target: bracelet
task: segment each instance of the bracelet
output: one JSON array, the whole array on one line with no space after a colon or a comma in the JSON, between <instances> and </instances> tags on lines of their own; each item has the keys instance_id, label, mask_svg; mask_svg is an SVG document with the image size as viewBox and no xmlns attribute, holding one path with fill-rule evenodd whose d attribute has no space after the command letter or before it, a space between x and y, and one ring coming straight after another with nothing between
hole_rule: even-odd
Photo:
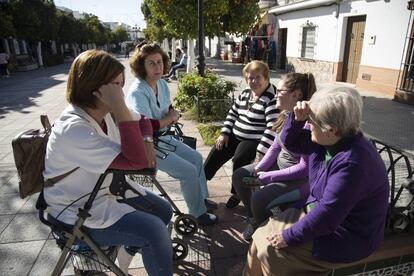
<instances>
[{"instance_id":1,"label":"bracelet","mask_svg":"<svg viewBox=\"0 0 414 276\"><path fill-rule=\"evenodd\" d=\"M154 141L152 136L144 136L143 138L144 142L149 143L153 143Z\"/></svg>"}]
</instances>

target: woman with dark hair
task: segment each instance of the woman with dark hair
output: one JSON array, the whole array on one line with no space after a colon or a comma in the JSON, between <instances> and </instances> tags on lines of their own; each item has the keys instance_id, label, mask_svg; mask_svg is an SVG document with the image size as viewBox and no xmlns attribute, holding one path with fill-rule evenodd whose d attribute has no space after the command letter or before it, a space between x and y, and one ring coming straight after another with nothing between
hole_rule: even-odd
<instances>
[{"instance_id":1,"label":"woman with dark hair","mask_svg":"<svg viewBox=\"0 0 414 276\"><path fill-rule=\"evenodd\" d=\"M115 58L104 51L88 50L79 55L71 65L67 84L66 97L69 104L56 121L52 129L47 146L44 175L45 180L72 171L70 174L52 186L44 188L44 197L48 207L48 212L51 217L68 225L73 225L77 219L78 209L83 207L101 174L109 168L133 170L156 166L152 138L152 130L151 123L138 113L131 112L126 105L122 88L124 84L124 66ZM111 195L108 188L112 180L112 173L106 178L90 210L90 216L85 221L84 226L91 238L100 246L124 245L128 259L126 266L120 268L126 271L133 254L141 249L145 268L150 275L172 275L172 247L169 233L166 226L171 221L172 209L168 202L154 193L127 179L127 180L140 194L127 199L139 208L133 208L128 204L119 202L115 196Z\"/></svg>"},{"instance_id":2,"label":"woman with dark hair","mask_svg":"<svg viewBox=\"0 0 414 276\"><path fill-rule=\"evenodd\" d=\"M175 61L171 62L171 67L172 67L180 63L181 59L183 55L183 53L181 49L180 48L176 48L175 53Z\"/></svg>"},{"instance_id":3,"label":"woman with dark hair","mask_svg":"<svg viewBox=\"0 0 414 276\"><path fill-rule=\"evenodd\" d=\"M147 44L136 50L130 60L130 64L132 71L137 78L130 88L126 100L129 107L133 110L143 114L149 118L159 120L161 129L165 129L179 120L179 114L171 105L170 93L167 82L161 78L168 68L169 59L159 45L155 44ZM159 169L165 172L172 177L180 181L181 189L190 214L196 217L201 225L212 225L219 219L213 214L208 213L207 209L217 208L213 203L207 200L208 194L207 185L203 167L203 159L200 153L174 138L172 135L162 136L159 142L159 146L168 149L168 154L165 159L157 157L157 164Z\"/></svg>"},{"instance_id":4,"label":"woman with dark hair","mask_svg":"<svg viewBox=\"0 0 414 276\"><path fill-rule=\"evenodd\" d=\"M283 76L279 82L277 88L277 97L276 108L282 111L279 115L273 127L276 135L273 143L263 158L259 163L247 165L235 171L232 177L232 183L237 192L244 204L247 210L247 218L248 224L246 228L243 232L244 239L250 240L256 228L274 213L281 210L275 208L307 197L309 193L309 188L307 179L308 173L308 159L306 155L297 154L287 150L280 140L280 134L288 112L292 111L298 101L308 100L316 90L315 80L312 74L290 73ZM250 177L251 181L256 185L264 185L263 187L252 194L252 188L242 182L245 177Z\"/></svg>"},{"instance_id":5,"label":"woman with dark hair","mask_svg":"<svg viewBox=\"0 0 414 276\"><path fill-rule=\"evenodd\" d=\"M163 76L164 79L169 79L167 78L172 77L172 79L176 79L176 73L177 69L181 68L185 68L187 65L187 58L188 60L187 53L187 47L183 47L183 48L182 52L179 48L175 49L179 51L180 55L179 62L173 62L171 65L171 66L170 70L168 74ZM176 56L178 54L176 50Z\"/></svg>"}]
</instances>

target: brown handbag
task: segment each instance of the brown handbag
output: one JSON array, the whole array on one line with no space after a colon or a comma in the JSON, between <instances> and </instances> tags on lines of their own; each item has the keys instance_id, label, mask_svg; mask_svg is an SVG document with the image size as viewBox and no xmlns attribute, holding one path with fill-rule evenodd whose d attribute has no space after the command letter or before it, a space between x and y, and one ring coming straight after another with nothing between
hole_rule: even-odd
<instances>
[{"instance_id":1,"label":"brown handbag","mask_svg":"<svg viewBox=\"0 0 414 276\"><path fill-rule=\"evenodd\" d=\"M18 134L12 141L13 154L18 175L20 197L23 199L28 196L41 191L45 187L51 186L64 178L76 170L76 168L66 173L50 179L44 179L43 174L45 163L45 156L48 139L52 128L47 115L41 115L40 118L44 129L31 129Z\"/></svg>"}]
</instances>

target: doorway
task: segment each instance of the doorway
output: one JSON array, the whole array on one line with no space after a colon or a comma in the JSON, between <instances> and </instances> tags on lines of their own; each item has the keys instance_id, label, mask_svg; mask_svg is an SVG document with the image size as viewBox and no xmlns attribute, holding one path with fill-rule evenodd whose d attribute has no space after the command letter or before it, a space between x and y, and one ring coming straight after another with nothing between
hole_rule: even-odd
<instances>
[{"instance_id":1,"label":"doorway","mask_svg":"<svg viewBox=\"0 0 414 276\"><path fill-rule=\"evenodd\" d=\"M364 35L366 16L361 16L349 17L348 20L346 33L345 48L343 64L343 70L342 81L355 84L357 79L358 75L359 66L361 61L362 50Z\"/></svg>"},{"instance_id":2,"label":"doorway","mask_svg":"<svg viewBox=\"0 0 414 276\"><path fill-rule=\"evenodd\" d=\"M278 30L278 34L279 50L279 68L285 70L286 68L286 56L287 38L287 28L282 28Z\"/></svg>"}]
</instances>

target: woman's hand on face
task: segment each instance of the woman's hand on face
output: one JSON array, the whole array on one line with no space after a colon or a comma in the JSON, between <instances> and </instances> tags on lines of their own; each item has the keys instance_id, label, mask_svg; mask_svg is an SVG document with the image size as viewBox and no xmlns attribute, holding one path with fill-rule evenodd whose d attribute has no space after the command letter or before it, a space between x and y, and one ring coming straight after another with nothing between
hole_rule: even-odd
<instances>
[{"instance_id":1,"label":"woman's hand on face","mask_svg":"<svg viewBox=\"0 0 414 276\"><path fill-rule=\"evenodd\" d=\"M310 111L309 102L307 101L298 101L295 107L294 108L295 120L298 121L304 121L308 119Z\"/></svg>"},{"instance_id":2,"label":"woman's hand on face","mask_svg":"<svg viewBox=\"0 0 414 276\"><path fill-rule=\"evenodd\" d=\"M100 101L106 105L111 111L115 111L112 109L125 105L124 99L124 95L121 84L116 83L111 83L103 85L98 89L98 91L93 92L93 95L97 97L99 101Z\"/></svg>"},{"instance_id":3,"label":"woman's hand on face","mask_svg":"<svg viewBox=\"0 0 414 276\"><path fill-rule=\"evenodd\" d=\"M284 242L283 235L280 233L275 233L271 232L266 238L270 243L272 247L273 247L276 249L280 249L288 246L285 241Z\"/></svg>"},{"instance_id":4,"label":"woman's hand on face","mask_svg":"<svg viewBox=\"0 0 414 276\"><path fill-rule=\"evenodd\" d=\"M219 150L223 149L223 146L228 147L228 139L229 139L228 135L222 134L217 138L215 145L216 149Z\"/></svg>"}]
</instances>

